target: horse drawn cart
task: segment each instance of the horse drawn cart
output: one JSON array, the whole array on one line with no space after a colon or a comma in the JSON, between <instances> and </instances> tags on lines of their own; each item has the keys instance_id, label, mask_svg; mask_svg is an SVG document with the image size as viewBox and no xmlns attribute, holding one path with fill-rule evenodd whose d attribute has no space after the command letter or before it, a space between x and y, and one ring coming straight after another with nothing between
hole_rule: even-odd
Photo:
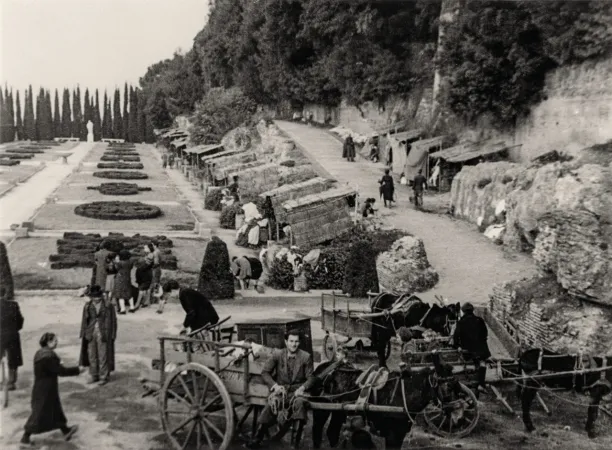
<instances>
[{"instance_id":1,"label":"horse drawn cart","mask_svg":"<svg viewBox=\"0 0 612 450\"><path fill-rule=\"evenodd\" d=\"M162 427L173 449L201 448L220 450L226 450L251 414L253 429L257 424L258 413L268 402L269 390L261 378L262 369L271 349L246 343L228 343L185 336L160 336L160 359L152 361L152 367L141 380L147 392L157 395ZM415 413L422 413L433 432L442 435L460 437L470 433L478 421L478 409L475 395L463 384L454 382L453 389L444 388L453 381L425 367L406 376L399 372L390 373L385 369L374 370L359 372L355 396L349 401L334 401L338 396L325 396L320 392L314 397L306 397L313 412L324 411L366 416L368 420L377 416L384 422L394 417L410 428ZM416 403L413 399L423 402L420 389L427 389L429 402L425 405ZM383 395L393 395L394 401L380 402ZM280 437L287 431L286 427L277 433ZM418 386L412 380L420 380Z\"/></svg>"}]
</instances>

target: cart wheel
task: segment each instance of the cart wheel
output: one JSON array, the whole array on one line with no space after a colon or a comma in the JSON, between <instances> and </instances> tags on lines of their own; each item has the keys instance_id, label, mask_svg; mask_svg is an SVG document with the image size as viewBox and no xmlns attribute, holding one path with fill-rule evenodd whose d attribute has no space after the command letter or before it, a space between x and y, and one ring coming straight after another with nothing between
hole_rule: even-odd
<instances>
[{"instance_id":1,"label":"cart wheel","mask_svg":"<svg viewBox=\"0 0 612 450\"><path fill-rule=\"evenodd\" d=\"M433 433L439 436L459 438L469 435L475 427L479 418L479 413L476 396L465 384L459 383L464 395L460 407L464 414L453 415L461 410L460 409L451 407L447 410L440 406L429 403L424 412L424 417L427 424Z\"/></svg>"},{"instance_id":2,"label":"cart wheel","mask_svg":"<svg viewBox=\"0 0 612 450\"><path fill-rule=\"evenodd\" d=\"M392 345L391 346L391 341L388 341L388 342L385 349L385 360L386 360L390 357Z\"/></svg>"},{"instance_id":3,"label":"cart wheel","mask_svg":"<svg viewBox=\"0 0 612 450\"><path fill-rule=\"evenodd\" d=\"M167 377L160 395L160 408L162 427L174 449L181 450L189 447L191 442L198 449L221 450L227 450L233 437L235 425L234 409L228 392L222 381L214 371L200 364L194 363L189 363L180 366Z\"/></svg>"},{"instance_id":4,"label":"cart wheel","mask_svg":"<svg viewBox=\"0 0 612 450\"><path fill-rule=\"evenodd\" d=\"M8 382L4 358L2 358L2 375L3 397L3 408L7 408L9 405L9 384Z\"/></svg>"},{"instance_id":5,"label":"cart wheel","mask_svg":"<svg viewBox=\"0 0 612 450\"><path fill-rule=\"evenodd\" d=\"M355 350L359 352L363 352L364 350L364 345L362 341L360 340L358 340L355 345Z\"/></svg>"},{"instance_id":6,"label":"cart wheel","mask_svg":"<svg viewBox=\"0 0 612 450\"><path fill-rule=\"evenodd\" d=\"M337 342L334 336L330 334L326 334L323 340L323 349L322 353L328 361L333 361L336 357L338 346Z\"/></svg>"}]
</instances>

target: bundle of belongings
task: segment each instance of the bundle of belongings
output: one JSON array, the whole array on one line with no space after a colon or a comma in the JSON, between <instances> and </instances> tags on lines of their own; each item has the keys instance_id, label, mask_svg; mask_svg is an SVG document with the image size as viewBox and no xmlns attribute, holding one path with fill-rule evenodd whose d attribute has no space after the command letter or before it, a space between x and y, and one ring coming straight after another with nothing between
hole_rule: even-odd
<instances>
[{"instance_id":1,"label":"bundle of belongings","mask_svg":"<svg viewBox=\"0 0 612 450\"><path fill-rule=\"evenodd\" d=\"M235 197L232 193L229 188L226 188L222 189L222 197L221 202L222 208L224 207L228 207L234 205L236 202Z\"/></svg>"},{"instance_id":2,"label":"bundle of belongings","mask_svg":"<svg viewBox=\"0 0 612 450\"><path fill-rule=\"evenodd\" d=\"M244 221L242 226L236 231L236 244L245 247L251 246L256 247L261 243L267 242L269 238L268 233L268 220L261 215L255 204L251 202L241 207L244 213Z\"/></svg>"}]
</instances>

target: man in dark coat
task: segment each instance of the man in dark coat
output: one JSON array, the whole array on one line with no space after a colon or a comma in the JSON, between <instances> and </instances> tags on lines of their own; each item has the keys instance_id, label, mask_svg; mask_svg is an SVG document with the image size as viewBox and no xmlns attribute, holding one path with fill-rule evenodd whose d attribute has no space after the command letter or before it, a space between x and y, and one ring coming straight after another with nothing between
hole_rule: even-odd
<instances>
[{"instance_id":1,"label":"man in dark coat","mask_svg":"<svg viewBox=\"0 0 612 450\"><path fill-rule=\"evenodd\" d=\"M117 326L115 309L104 297L104 293L100 287L95 285L90 288L88 295L91 299L84 305L80 335L82 342L80 360L81 366L90 368L90 383L98 382L102 385L106 384L109 380L110 373L115 370L114 343L116 338Z\"/></svg>"},{"instance_id":2,"label":"man in dark coat","mask_svg":"<svg viewBox=\"0 0 612 450\"><path fill-rule=\"evenodd\" d=\"M7 381L9 390L15 390L16 386L18 371L18 367L23 366L23 361L19 331L22 329L24 322L18 303L13 300L8 300L7 296L2 296L0 307L0 357L6 356L8 368L8 379Z\"/></svg>"},{"instance_id":3,"label":"man in dark coat","mask_svg":"<svg viewBox=\"0 0 612 450\"><path fill-rule=\"evenodd\" d=\"M262 369L262 378L270 389L270 397L268 403L261 412L259 419L259 427L248 447L253 448L259 448L268 429L276 422L282 422L282 419L297 421L292 440L295 448L299 447L304 425L307 419L306 403L303 398L306 388L312 385L313 363L311 355L299 348L300 340L300 333L296 331L288 331L285 336L286 348L278 351L269 359L265 363ZM272 408L271 404L277 404L276 408Z\"/></svg>"},{"instance_id":4,"label":"man in dark coat","mask_svg":"<svg viewBox=\"0 0 612 450\"><path fill-rule=\"evenodd\" d=\"M24 434L21 440L22 446L31 445L30 435L45 433L53 430L60 429L64 435L65 440L69 441L77 430L78 426L68 427L59 396L58 377L79 375L81 371L79 367L65 367L61 364L60 359L54 351L57 346L57 339L54 333L44 333L39 342L41 347L34 356L34 382L31 403L32 411L24 427Z\"/></svg>"},{"instance_id":5,"label":"man in dark coat","mask_svg":"<svg viewBox=\"0 0 612 450\"><path fill-rule=\"evenodd\" d=\"M457 324L454 335L454 344L460 351L465 350L478 368L478 389L476 393L478 396L478 390L484 390L485 386L486 372L486 360L492 356L487 344L488 332L487 326L484 320L474 314L474 306L470 303L466 303L461 307L463 315Z\"/></svg>"},{"instance_id":6,"label":"man in dark coat","mask_svg":"<svg viewBox=\"0 0 612 450\"><path fill-rule=\"evenodd\" d=\"M207 325L213 325L218 323L219 317L213 305L202 293L190 288L181 288L176 280L171 280L163 284L162 289L164 293L162 302L166 303L168 297L172 296L172 292L178 292L178 298L186 314L183 324L183 328L182 333L188 333L199 329Z\"/></svg>"},{"instance_id":7,"label":"man in dark coat","mask_svg":"<svg viewBox=\"0 0 612 450\"><path fill-rule=\"evenodd\" d=\"M238 175L234 175L233 177L233 181L228 187L229 191L233 198L236 203L240 202L239 201L239 179Z\"/></svg>"},{"instance_id":8,"label":"man in dark coat","mask_svg":"<svg viewBox=\"0 0 612 450\"><path fill-rule=\"evenodd\" d=\"M349 135L345 140L343 148L343 157L347 159L349 161L354 162L355 154L355 145L352 136Z\"/></svg>"}]
</instances>

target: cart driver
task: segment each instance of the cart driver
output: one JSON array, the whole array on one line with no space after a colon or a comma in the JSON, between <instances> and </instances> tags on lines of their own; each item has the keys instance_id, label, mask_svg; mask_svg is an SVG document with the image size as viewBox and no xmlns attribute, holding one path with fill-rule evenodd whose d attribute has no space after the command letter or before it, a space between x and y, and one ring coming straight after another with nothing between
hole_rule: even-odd
<instances>
[{"instance_id":1,"label":"cart driver","mask_svg":"<svg viewBox=\"0 0 612 450\"><path fill-rule=\"evenodd\" d=\"M262 369L262 377L264 381L270 388L270 395L267 403L259 417L259 425L252 439L248 444L247 448L259 448L268 429L276 422L281 426L288 420L295 421L292 443L295 449L299 446L301 439L304 425L307 419L306 402L303 396L306 389L305 383L312 377L313 367L311 354L299 349L301 336L299 331L290 331L285 334L286 348L278 351L266 362Z\"/></svg>"}]
</instances>

